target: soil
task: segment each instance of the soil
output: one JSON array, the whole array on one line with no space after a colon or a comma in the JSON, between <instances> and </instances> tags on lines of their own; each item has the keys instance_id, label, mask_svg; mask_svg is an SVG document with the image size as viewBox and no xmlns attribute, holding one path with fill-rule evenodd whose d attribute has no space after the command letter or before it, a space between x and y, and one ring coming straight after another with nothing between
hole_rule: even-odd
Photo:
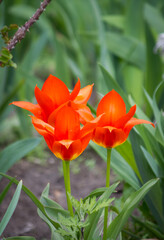
<instances>
[{"instance_id":1,"label":"soil","mask_svg":"<svg viewBox=\"0 0 164 240\"><path fill-rule=\"evenodd\" d=\"M19 180L21 179L23 180L23 184L27 187L39 198L43 190L48 183L50 183L50 198L61 204L66 209L66 200L64 186L64 180L60 170L62 165L61 164L61 160L57 159L52 155L47 161L45 165L42 165L30 162L26 160L22 160L17 163L11 168L7 174L16 178ZM37 208L28 196L22 191L18 204L14 213L3 234L3 237L18 236L32 236L39 240L46 240L50 239L50 231L47 225L40 218L37 213ZM77 198L82 198L89 194L93 190L97 188L105 186L105 177L106 165L104 161L100 158L89 148L88 148L79 160L75 160L71 162L72 168L74 163L76 164L76 168L80 170L77 174L71 172L71 181L72 195ZM15 185L13 184L5 199L0 206L0 220L1 220L10 202L15 190ZM0 182L0 193L4 187L8 182L8 180L3 178ZM111 175L111 183L115 181L113 173ZM118 191L117 195L120 195L121 187L118 187Z\"/></svg>"}]
</instances>

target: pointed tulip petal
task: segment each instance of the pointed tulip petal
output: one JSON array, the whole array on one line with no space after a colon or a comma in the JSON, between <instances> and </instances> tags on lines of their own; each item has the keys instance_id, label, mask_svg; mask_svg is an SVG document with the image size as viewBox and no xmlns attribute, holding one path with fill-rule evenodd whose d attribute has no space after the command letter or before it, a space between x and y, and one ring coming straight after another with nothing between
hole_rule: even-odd
<instances>
[{"instance_id":1,"label":"pointed tulip petal","mask_svg":"<svg viewBox=\"0 0 164 240\"><path fill-rule=\"evenodd\" d=\"M106 148L113 148L121 144L126 141L127 137L125 135L124 131L120 129L109 129L106 127L98 127L94 130L93 135L93 141L99 145Z\"/></svg>"},{"instance_id":2,"label":"pointed tulip petal","mask_svg":"<svg viewBox=\"0 0 164 240\"><path fill-rule=\"evenodd\" d=\"M54 141L54 137L50 135L46 135L45 137L44 135L44 138L50 150L52 151Z\"/></svg>"},{"instance_id":3,"label":"pointed tulip petal","mask_svg":"<svg viewBox=\"0 0 164 240\"><path fill-rule=\"evenodd\" d=\"M81 129L80 134L81 138L87 135L88 134L93 132L93 131L97 126L101 120L101 119L103 115L104 114L100 115L100 116L85 124L83 128Z\"/></svg>"},{"instance_id":4,"label":"pointed tulip petal","mask_svg":"<svg viewBox=\"0 0 164 240\"><path fill-rule=\"evenodd\" d=\"M44 136L48 134L51 134L53 137L54 133L54 128L50 125L43 121L33 116L30 116L32 120L32 122L35 128L39 133L40 134Z\"/></svg>"},{"instance_id":5,"label":"pointed tulip petal","mask_svg":"<svg viewBox=\"0 0 164 240\"><path fill-rule=\"evenodd\" d=\"M106 116L108 120L108 125L109 125L113 126L114 122L118 120L119 118L123 117L126 113L126 107L124 102L121 96L114 90L112 90L102 98L98 106L97 111L97 116L101 115L102 113L106 113Z\"/></svg>"},{"instance_id":6,"label":"pointed tulip petal","mask_svg":"<svg viewBox=\"0 0 164 240\"><path fill-rule=\"evenodd\" d=\"M65 106L69 104L69 102L67 102L61 105L57 108L49 115L48 120L48 124L52 125L54 127L55 126L55 122L56 116L59 110Z\"/></svg>"},{"instance_id":7,"label":"pointed tulip petal","mask_svg":"<svg viewBox=\"0 0 164 240\"><path fill-rule=\"evenodd\" d=\"M78 81L75 86L73 90L70 95L70 100L73 101L77 96L80 90L80 79L78 79Z\"/></svg>"},{"instance_id":8,"label":"pointed tulip petal","mask_svg":"<svg viewBox=\"0 0 164 240\"><path fill-rule=\"evenodd\" d=\"M135 125L142 124L151 124L154 128L155 126L152 122L145 120L133 118L129 120L126 124L124 128L124 131L126 135L130 135L129 134L131 130Z\"/></svg>"},{"instance_id":9,"label":"pointed tulip petal","mask_svg":"<svg viewBox=\"0 0 164 240\"><path fill-rule=\"evenodd\" d=\"M136 111L136 105L132 106L127 114L119 119L114 123L114 126L117 128L123 128L128 121L133 117Z\"/></svg>"},{"instance_id":10,"label":"pointed tulip petal","mask_svg":"<svg viewBox=\"0 0 164 240\"><path fill-rule=\"evenodd\" d=\"M78 112L77 114L72 108L68 106L65 106L59 110L56 115L55 124L55 135L58 140L68 139L71 140L77 139L80 132L80 124Z\"/></svg>"},{"instance_id":11,"label":"pointed tulip petal","mask_svg":"<svg viewBox=\"0 0 164 240\"><path fill-rule=\"evenodd\" d=\"M83 124L87 123L85 122L89 122L93 120L94 120L94 118L92 114L90 109L85 105L84 104L82 105L80 104L78 109L75 111L79 114L80 118L80 122Z\"/></svg>"},{"instance_id":12,"label":"pointed tulip petal","mask_svg":"<svg viewBox=\"0 0 164 240\"><path fill-rule=\"evenodd\" d=\"M93 86L94 84L90 85L89 85L83 88L79 91L79 93L75 99L74 102L78 104L86 104L89 99L91 95Z\"/></svg>"},{"instance_id":13,"label":"pointed tulip petal","mask_svg":"<svg viewBox=\"0 0 164 240\"><path fill-rule=\"evenodd\" d=\"M68 150L71 145L73 142L73 140L62 140L58 142L60 143L64 146L65 146L67 150Z\"/></svg>"},{"instance_id":14,"label":"pointed tulip petal","mask_svg":"<svg viewBox=\"0 0 164 240\"><path fill-rule=\"evenodd\" d=\"M52 112L55 107L55 106L52 101L49 97L48 95L47 95L43 92L36 86L35 89L35 96L38 103L43 110L46 115L49 116L51 112Z\"/></svg>"},{"instance_id":15,"label":"pointed tulip petal","mask_svg":"<svg viewBox=\"0 0 164 240\"><path fill-rule=\"evenodd\" d=\"M20 107L31 112L32 113L37 117L41 118L42 116L42 111L39 105L38 104L34 104L29 102L23 101L15 101L11 103L10 102L10 106L12 104L16 106Z\"/></svg>"},{"instance_id":16,"label":"pointed tulip petal","mask_svg":"<svg viewBox=\"0 0 164 240\"><path fill-rule=\"evenodd\" d=\"M56 157L60 158L62 160L70 161L76 158L81 154L82 150L81 142L80 140L77 140L73 141L70 145L68 150L66 146L61 143L61 141L55 141L53 147L53 149L52 150Z\"/></svg>"},{"instance_id":17,"label":"pointed tulip petal","mask_svg":"<svg viewBox=\"0 0 164 240\"><path fill-rule=\"evenodd\" d=\"M60 106L59 105L64 103L64 102L68 101L70 96L69 91L67 87L64 82L63 82L58 78L52 75L50 75L44 83L42 88L42 92L49 97L56 106Z\"/></svg>"}]
</instances>

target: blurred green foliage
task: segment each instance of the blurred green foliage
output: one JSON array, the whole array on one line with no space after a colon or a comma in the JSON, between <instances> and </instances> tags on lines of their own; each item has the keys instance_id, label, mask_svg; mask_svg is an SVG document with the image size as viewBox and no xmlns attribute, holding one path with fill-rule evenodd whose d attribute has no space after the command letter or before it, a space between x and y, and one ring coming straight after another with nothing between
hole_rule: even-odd
<instances>
[{"instance_id":1,"label":"blurred green foliage","mask_svg":"<svg viewBox=\"0 0 164 240\"><path fill-rule=\"evenodd\" d=\"M163 109L164 105L164 84L161 83L164 70L164 64L160 51L155 51L156 42L160 33L164 33L164 1L162 0L87 0L80 1L74 0L52 1L40 18L31 28L24 39L19 43L7 58L14 61L17 65L16 69L10 67L0 68L0 115L1 127L1 132L11 131L10 124L4 124L9 116L12 123L14 118L12 113L13 109L18 112L20 124L19 129L19 136L24 137L31 136L31 126L27 117L28 112L12 107L7 107L9 102L13 100L22 100L35 102L34 95L34 88L36 84L40 87L49 74L53 74L65 82L70 89L80 77L82 86L91 83L95 83L93 96L91 99L92 105L96 106L99 96L95 95L96 90L103 95L114 88L124 99L128 108L135 103L137 103L137 117L151 120L156 122L157 126L155 130L148 126L142 127L137 127L137 131L133 131L131 135L131 140L113 151L113 157L112 168L126 181L136 190L145 182L154 177L160 177L161 179L156 189L153 188L146 199L146 202L155 220L159 226L157 232L163 231L162 227L164 223L164 207L163 177L164 131ZM5 0L0 5L0 29L11 24L22 25L31 17L39 6L40 1L17 0L13 1ZM0 49L6 46L2 38L0 39ZM96 148L100 155L104 158L104 152ZM148 228L152 230L152 226L148 225Z\"/></svg>"}]
</instances>

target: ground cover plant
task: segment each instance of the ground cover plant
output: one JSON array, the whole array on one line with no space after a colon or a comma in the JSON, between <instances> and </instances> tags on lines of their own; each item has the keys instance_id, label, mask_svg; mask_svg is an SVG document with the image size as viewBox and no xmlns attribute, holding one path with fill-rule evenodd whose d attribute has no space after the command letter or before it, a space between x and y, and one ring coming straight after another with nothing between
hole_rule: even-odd
<instances>
[{"instance_id":1,"label":"ground cover plant","mask_svg":"<svg viewBox=\"0 0 164 240\"><path fill-rule=\"evenodd\" d=\"M16 105L32 112L32 122L39 134L43 135L51 151L56 153L57 157L70 160L82 153L91 138L103 148L90 141L90 145L108 164L107 180L110 172L109 165L128 184L129 194L139 190L142 185L155 178L159 178L158 182L145 197L140 209L143 218L133 217L131 221L142 229L143 236L152 236L163 240L164 209L163 186L163 155L164 151L163 112L163 93L164 85L162 81L163 67L163 51L164 47L162 34L158 39L158 35L164 32L163 1L134 1L110 1L104 0L100 2L91 0L81 2L73 0L69 4L67 0L55 1L43 1L42 3L16 0L13 4L6 0L0 2L1 45L0 68L1 77L0 88L0 129L2 136L9 136L5 144L0 140L3 146L10 145L0 152L0 171L4 173L16 162L39 144L41 138L31 138L33 131L27 113L19 108L13 108L7 105L14 100ZM97 233L97 239L106 238L106 234L115 240L122 226L112 233L111 232L118 220L111 222L107 231L106 223L108 216L107 207L109 203L112 210L113 200L108 198L113 189L101 189L92 194L93 200L89 197L79 202L67 193L71 191L65 180L69 212L65 212L48 200L48 187L44 190L40 203L20 182L7 213L8 218L2 221L2 231L9 220L17 204L21 188L29 194L41 211L40 215L50 226L52 233L65 239L73 237L77 239L85 235L86 239L92 239ZM49 86L40 90L48 74L59 77L67 85L60 97L53 97L54 91ZM90 229L91 235L85 233L89 227L84 220L92 221L96 219L101 229L98 233ZM132 119L134 112L137 119L144 119L155 124L155 128L146 124L133 129L129 135L130 128L141 121ZM111 217L124 212L129 216L127 205L122 205L123 199L116 211L109 212ZM60 129L60 125L63 120L63 116L70 116L71 121L60 130L54 133L54 127ZM131 229L124 229L119 238L130 239ZM8 192L13 181L17 183L15 179L11 181L1 194L1 202ZM136 205L155 181L146 185L136 203ZM52 215L57 217L52 221L57 221L60 226L57 231L53 233L57 225L50 222ZM64 166L65 178L69 178L68 173L68 162ZM90 96L94 84L94 90L90 104L86 104ZM72 215L71 205L73 205L75 217L74 221L68 214ZM46 215L51 207L58 208L50 213L51 217ZM79 127L77 113L83 126L78 132ZM128 113L126 117L126 110L121 98L124 99ZM70 229L67 217L74 226ZM11 109L15 110L18 114L10 114ZM60 92L60 84L54 87ZM110 165L110 152L105 149L112 149ZM97 119L95 109L98 104ZM104 221L103 220L103 208L105 208ZM116 111L113 114L109 106ZM64 148L73 150L65 152ZM59 120L54 124L57 115ZM65 103L64 109L59 107ZM137 104L137 109L135 114L135 104ZM71 93L72 86L76 86ZM35 101L33 93L35 87ZM19 102L25 100L27 104ZM76 82L77 76L81 79ZM93 203L95 208L90 209ZM84 97L88 90L89 94ZM80 91L80 80L82 86ZM103 116L104 113L109 119ZM17 138L18 142L13 143ZM25 31L30 29L30 33ZM118 116L123 117L119 120Z\"/></svg>"}]
</instances>

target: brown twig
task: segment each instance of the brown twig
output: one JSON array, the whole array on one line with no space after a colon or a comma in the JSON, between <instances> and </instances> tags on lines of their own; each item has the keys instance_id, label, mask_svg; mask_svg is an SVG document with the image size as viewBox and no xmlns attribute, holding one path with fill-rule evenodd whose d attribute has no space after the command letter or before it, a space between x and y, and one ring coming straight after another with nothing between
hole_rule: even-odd
<instances>
[{"instance_id":1,"label":"brown twig","mask_svg":"<svg viewBox=\"0 0 164 240\"><path fill-rule=\"evenodd\" d=\"M32 17L22 26L18 28L17 32L15 33L13 37L6 46L5 48L7 48L9 52L15 47L17 43L21 41L25 36L27 31L29 31L29 28L38 20L40 16L45 10L47 6L51 1L52 0L43 0L45 1L41 2L40 6L36 11ZM0 60L0 66L3 66L3 64ZM2 1L4 0L0 0L0 4Z\"/></svg>"},{"instance_id":2,"label":"brown twig","mask_svg":"<svg viewBox=\"0 0 164 240\"><path fill-rule=\"evenodd\" d=\"M22 40L25 36L26 32L30 30L28 29L38 20L40 16L46 8L48 4L49 4L51 0L44 0L41 4L40 6L31 18L21 27L19 27L19 28L13 37L7 45L6 48L10 51L14 48L16 44Z\"/></svg>"},{"instance_id":3,"label":"brown twig","mask_svg":"<svg viewBox=\"0 0 164 240\"><path fill-rule=\"evenodd\" d=\"M3 0L0 0L0 4L1 4Z\"/></svg>"}]
</instances>

